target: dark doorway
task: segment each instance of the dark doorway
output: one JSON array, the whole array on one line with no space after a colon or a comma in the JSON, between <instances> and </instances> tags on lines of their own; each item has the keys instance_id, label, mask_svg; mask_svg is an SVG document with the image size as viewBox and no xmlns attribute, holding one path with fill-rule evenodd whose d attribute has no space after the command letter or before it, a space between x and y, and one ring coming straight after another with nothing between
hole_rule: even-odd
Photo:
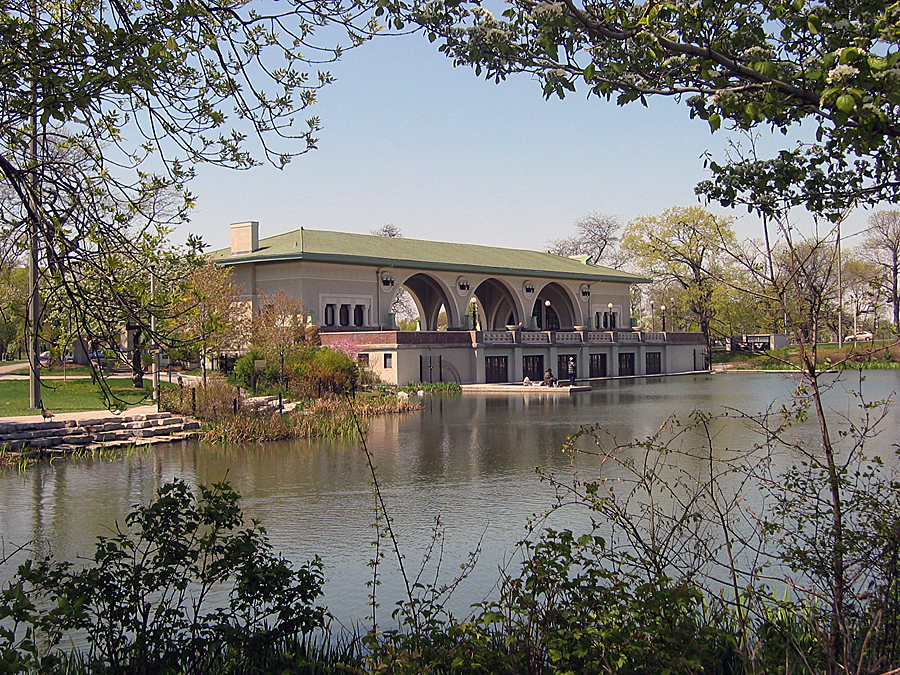
<instances>
[{"instance_id":1,"label":"dark doorway","mask_svg":"<svg viewBox=\"0 0 900 675\"><path fill-rule=\"evenodd\" d=\"M650 375L657 374L661 374L661 353L657 352L648 352L646 355L646 374Z\"/></svg>"},{"instance_id":2,"label":"dark doorway","mask_svg":"<svg viewBox=\"0 0 900 675\"><path fill-rule=\"evenodd\" d=\"M635 353L619 353L619 376L631 376L635 375Z\"/></svg>"},{"instance_id":3,"label":"dark doorway","mask_svg":"<svg viewBox=\"0 0 900 675\"><path fill-rule=\"evenodd\" d=\"M524 377L528 377L532 382L539 382L543 380L544 374L544 364L543 355L535 355L531 356L523 356L523 365Z\"/></svg>"},{"instance_id":4,"label":"dark doorway","mask_svg":"<svg viewBox=\"0 0 900 675\"><path fill-rule=\"evenodd\" d=\"M590 378L597 378L608 377L607 354L604 353L600 354L590 354L589 358Z\"/></svg>"},{"instance_id":5,"label":"dark doorway","mask_svg":"<svg viewBox=\"0 0 900 675\"><path fill-rule=\"evenodd\" d=\"M508 367L507 356L489 356L485 358L485 379L486 383L504 383L508 382Z\"/></svg>"}]
</instances>

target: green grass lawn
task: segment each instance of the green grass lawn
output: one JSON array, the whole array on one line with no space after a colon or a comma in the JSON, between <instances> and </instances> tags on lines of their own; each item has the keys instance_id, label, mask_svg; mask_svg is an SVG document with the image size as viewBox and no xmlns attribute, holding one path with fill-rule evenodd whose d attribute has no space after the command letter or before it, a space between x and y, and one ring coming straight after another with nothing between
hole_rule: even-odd
<instances>
[{"instance_id":1,"label":"green grass lawn","mask_svg":"<svg viewBox=\"0 0 900 675\"><path fill-rule=\"evenodd\" d=\"M845 343L842 348L835 343L821 343L817 345L817 354L820 367L828 367L828 363L846 362L843 367L856 368L897 368L900 363L900 350L890 341L875 341L871 342ZM730 363L734 368L763 369L775 369L786 368L784 361L799 363L797 347L775 350L764 353L713 351L712 363Z\"/></svg>"},{"instance_id":2,"label":"green grass lawn","mask_svg":"<svg viewBox=\"0 0 900 675\"><path fill-rule=\"evenodd\" d=\"M45 409L55 413L76 412L96 410L102 410L106 408L98 386L88 379L80 380L43 380L42 385L42 396ZM0 416L40 415L40 410L28 410L28 380L2 380L0 384ZM126 407L150 403L150 380L145 377L145 387L142 391L131 388L131 379L118 379L108 380L114 395L125 401Z\"/></svg>"}]
</instances>

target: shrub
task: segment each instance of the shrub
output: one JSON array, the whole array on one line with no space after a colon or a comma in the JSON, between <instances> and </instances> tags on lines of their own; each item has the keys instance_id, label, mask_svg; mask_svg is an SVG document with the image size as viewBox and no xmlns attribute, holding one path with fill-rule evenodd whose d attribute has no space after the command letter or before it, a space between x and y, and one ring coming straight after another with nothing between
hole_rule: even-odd
<instances>
[{"instance_id":1,"label":"shrub","mask_svg":"<svg viewBox=\"0 0 900 675\"><path fill-rule=\"evenodd\" d=\"M52 651L69 631L83 631L87 642L86 651L77 655L81 672L139 675L154 673L229 673L268 672L268 662L282 657L270 648L276 643L301 641L325 624L326 610L315 605L323 582L320 560L315 559L297 570L273 552L264 530L255 520L247 526L239 506L239 496L227 482L199 487L195 496L181 480L163 486L152 504L137 507L125 518L125 529L117 529L112 536L99 538L92 564L77 570L69 564L49 560L21 565L13 596L5 595L7 610L11 598L21 607L40 605L46 611L21 615L42 634L41 641ZM0 653L13 670L28 664L14 657L28 649L11 649ZM51 653L43 657L45 665L60 657ZM33 642L17 646L37 651Z\"/></svg>"},{"instance_id":2,"label":"shrub","mask_svg":"<svg viewBox=\"0 0 900 675\"><path fill-rule=\"evenodd\" d=\"M265 368L261 371L256 369L257 361L265 360L264 356L260 350L252 349L235 361L233 375L237 384L255 393L259 386L267 387L276 382L280 371L274 364L267 362Z\"/></svg>"},{"instance_id":3,"label":"shrub","mask_svg":"<svg viewBox=\"0 0 900 675\"><path fill-rule=\"evenodd\" d=\"M341 395L354 392L358 382L359 373L357 364L343 352L326 347L319 347L309 351L300 358L291 362L286 368L289 374L287 385L293 395L300 398L313 398L328 395Z\"/></svg>"},{"instance_id":4,"label":"shrub","mask_svg":"<svg viewBox=\"0 0 900 675\"><path fill-rule=\"evenodd\" d=\"M233 415L235 398L240 405L241 396L239 391L220 376L209 376L206 386L165 387L160 390L160 408L176 414L188 416L208 421L215 421L224 419Z\"/></svg>"}]
</instances>

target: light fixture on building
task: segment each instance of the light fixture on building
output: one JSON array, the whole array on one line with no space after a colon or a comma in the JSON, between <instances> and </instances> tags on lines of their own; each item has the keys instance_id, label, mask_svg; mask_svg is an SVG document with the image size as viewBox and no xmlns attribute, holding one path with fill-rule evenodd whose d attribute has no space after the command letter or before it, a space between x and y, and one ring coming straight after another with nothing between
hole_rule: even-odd
<instances>
[{"instance_id":1,"label":"light fixture on building","mask_svg":"<svg viewBox=\"0 0 900 675\"><path fill-rule=\"evenodd\" d=\"M582 298L585 299L589 298L591 294L590 288L587 284L583 284L580 289Z\"/></svg>"},{"instance_id":2,"label":"light fixture on building","mask_svg":"<svg viewBox=\"0 0 900 675\"><path fill-rule=\"evenodd\" d=\"M381 282L384 288L389 288L394 286L394 278L390 275L385 273L381 277Z\"/></svg>"}]
</instances>

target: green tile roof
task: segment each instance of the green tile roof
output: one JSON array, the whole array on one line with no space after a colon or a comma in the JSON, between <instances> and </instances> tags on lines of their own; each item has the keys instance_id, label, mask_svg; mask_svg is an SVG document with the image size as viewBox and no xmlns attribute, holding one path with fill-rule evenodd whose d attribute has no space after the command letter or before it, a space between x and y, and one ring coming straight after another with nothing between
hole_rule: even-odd
<instances>
[{"instance_id":1,"label":"green tile roof","mask_svg":"<svg viewBox=\"0 0 900 675\"><path fill-rule=\"evenodd\" d=\"M224 265L295 260L457 272L461 273L518 275L600 281L613 281L631 283L648 282L647 278L605 267L587 264L581 260L563 257L543 252L464 244L420 240L402 237L392 238L350 233L302 229L259 240L259 249L251 253L232 255L230 248L214 251L209 254L212 259Z\"/></svg>"}]
</instances>

